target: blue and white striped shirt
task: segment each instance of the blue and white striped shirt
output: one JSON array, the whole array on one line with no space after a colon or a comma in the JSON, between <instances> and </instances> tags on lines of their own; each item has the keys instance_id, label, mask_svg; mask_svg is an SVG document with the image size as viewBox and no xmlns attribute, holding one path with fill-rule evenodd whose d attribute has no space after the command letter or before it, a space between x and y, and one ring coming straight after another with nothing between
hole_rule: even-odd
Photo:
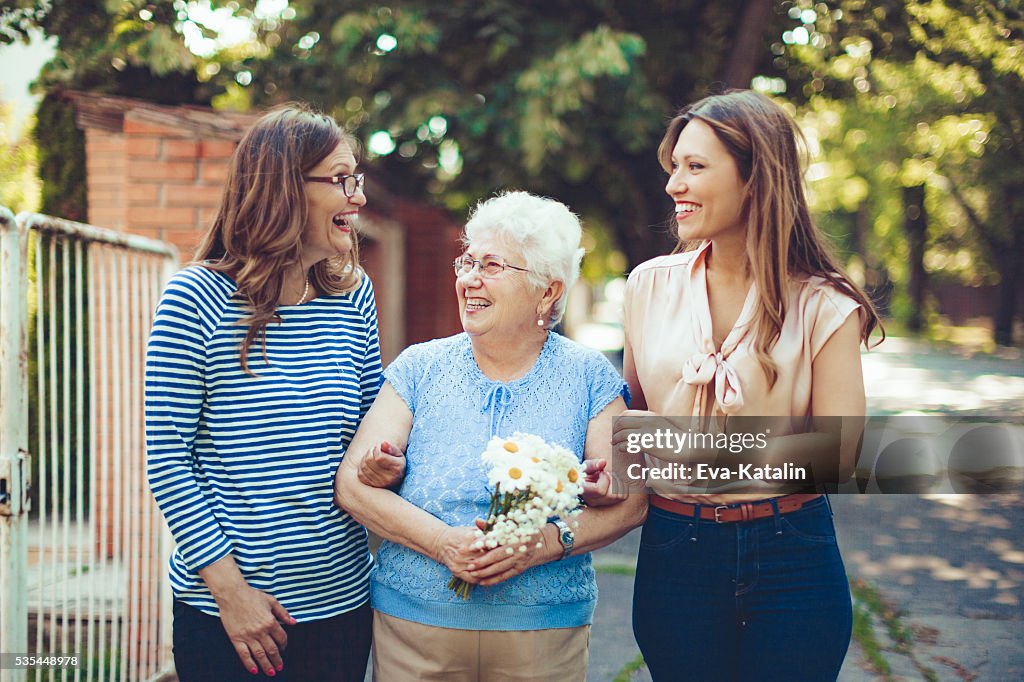
<instances>
[{"instance_id":1,"label":"blue and white striped shirt","mask_svg":"<svg viewBox=\"0 0 1024 682\"><path fill-rule=\"evenodd\" d=\"M172 277L157 308L146 356L146 419L149 484L177 544L169 565L174 597L206 613L219 616L218 607L197 571L231 553L250 586L273 595L300 622L330 617L359 607L368 600L368 578L372 564L364 528L333 503L333 477L358 424L380 389L381 368L373 287L366 275L353 293L318 298L299 306L279 306L280 323L266 326L268 366L258 340L249 350L251 377L240 368L239 346L247 327L239 322L250 314L235 294L236 284L224 275L199 266L189 266Z\"/></svg>"}]
</instances>

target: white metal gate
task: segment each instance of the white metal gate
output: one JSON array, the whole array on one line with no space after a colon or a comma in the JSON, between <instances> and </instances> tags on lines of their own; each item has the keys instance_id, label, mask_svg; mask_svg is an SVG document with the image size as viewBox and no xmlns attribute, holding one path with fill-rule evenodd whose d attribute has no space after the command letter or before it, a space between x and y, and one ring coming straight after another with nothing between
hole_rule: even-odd
<instances>
[{"instance_id":1,"label":"white metal gate","mask_svg":"<svg viewBox=\"0 0 1024 682\"><path fill-rule=\"evenodd\" d=\"M12 667L10 659L0 670L0 682L28 680L96 680L141 681L156 678L170 665L170 597L164 572L171 541L146 485L143 413L143 374L145 341L161 288L178 264L177 250L165 243L36 214L13 215L0 206L0 550L0 653L78 656L75 668L28 669Z\"/></svg>"}]
</instances>

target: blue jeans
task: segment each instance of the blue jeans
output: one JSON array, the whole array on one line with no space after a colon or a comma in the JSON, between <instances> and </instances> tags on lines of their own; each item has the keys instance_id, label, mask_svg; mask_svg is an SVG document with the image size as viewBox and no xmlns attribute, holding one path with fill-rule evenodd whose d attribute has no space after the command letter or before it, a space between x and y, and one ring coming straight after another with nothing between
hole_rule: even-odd
<instances>
[{"instance_id":1,"label":"blue jeans","mask_svg":"<svg viewBox=\"0 0 1024 682\"><path fill-rule=\"evenodd\" d=\"M812 682L837 679L853 631L851 598L827 499L822 497L791 513L744 522L718 524L650 507L642 533L634 591L633 632L655 682L754 680L798 680Z\"/></svg>"}]
</instances>

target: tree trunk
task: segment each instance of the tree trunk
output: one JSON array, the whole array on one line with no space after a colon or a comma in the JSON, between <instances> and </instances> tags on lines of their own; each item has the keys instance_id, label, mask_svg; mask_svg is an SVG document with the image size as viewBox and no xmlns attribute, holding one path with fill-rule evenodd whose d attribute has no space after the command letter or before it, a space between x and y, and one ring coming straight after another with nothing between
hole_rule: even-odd
<instances>
[{"instance_id":1,"label":"tree trunk","mask_svg":"<svg viewBox=\"0 0 1024 682\"><path fill-rule=\"evenodd\" d=\"M1017 308L1018 294L1023 281L1019 274L1019 262L1000 264L1000 282L997 295L997 304L994 319L994 339L997 344L1008 346L1013 345L1013 326Z\"/></svg>"},{"instance_id":2,"label":"tree trunk","mask_svg":"<svg viewBox=\"0 0 1024 682\"><path fill-rule=\"evenodd\" d=\"M911 302L911 308L907 321L908 330L915 333L923 331L925 324L925 315L927 284L927 275L924 265L924 255L927 238L927 218L924 205L925 193L924 185L903 188L904 212L904 230L909 244L909 273L908 292Z\"/></svg>"},{"instance_id":3,"label":"tree trunk","mask_svg":"<svg viewBox=\"0 0 1024 682\"><path fill-rule=\"evenodd\" d=\"M1004 247L995 254L994 260L999 271L1000 279L994 323L994 339L997 344L1009 346L1014 344L1013 333L1014 321L1017 313L1019 297L1024 286L1024 279L1020 272L1022 260L1024 256L1024 236L1022 236L1021 223L1024 218L1020 211L1019 187L1013 186L1004 192L1004 206L1006 210L1007 228L1006 232L1008 236Z\"/></svg>"},{"instance_id":4,"label":"tree trunk","mask_svg":"<svg viewBox=\"0 0 1024 682\"><path fill-rule=\"evenodd\" d=\"M733 48L719 79L729 88L749 88L765 49L762 38L769 27L773 0L748 0L745 5L738 29L733 42Z\"/></svg>"},{"instance_id":5,"label":"tree trunk","mask_svg":"<svg viewBox=\"0 0 1024 682\"><path fill-rule=\"evenodd\" d=\"M647 260L670 252L676 243L673 204L664 191L665 178L652 153L645 152L632 159L627 159L623 166L623 177L627 177L627 167L638 170L625 186L626 192L621 200L614 204L608 216L609 222L615 231L616 243L627 258L627 272ZM580 203L586 200L581 196Z\"/></svg>"}]
</instances>

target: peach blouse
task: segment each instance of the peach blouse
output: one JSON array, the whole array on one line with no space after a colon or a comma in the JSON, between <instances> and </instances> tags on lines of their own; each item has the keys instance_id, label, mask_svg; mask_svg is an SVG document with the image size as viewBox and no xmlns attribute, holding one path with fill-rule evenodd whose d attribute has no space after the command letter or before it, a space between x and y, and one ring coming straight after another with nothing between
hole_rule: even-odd
<instances>
[{"instance_id":1,"label":"peach blouse","mask_svg":"<svg viewBox=\"0 0 1024 682\"><path fill-rule=\"evenodd\" d=\"M778 367L778 378L772 389L752 349L752 325L759 302L752 284L736 323L719 348L714 347L704 262L711 242L695 250L656 258L639 265L629 276L625 298L625 336L649 411L668 416L695 416L705 414L709 391L714 395L712 414L718 416L794 417L790 432L799 432L811 413L812 363L827 341L860 305L819 277L791 278L781 335L769 354ZM651 482L654 491L685 499L685 492L676 485ZM742 501L736 496L729 496L729 502ZM787 435L773 428L773 436Z\"/></svg>"}]
</instances>

